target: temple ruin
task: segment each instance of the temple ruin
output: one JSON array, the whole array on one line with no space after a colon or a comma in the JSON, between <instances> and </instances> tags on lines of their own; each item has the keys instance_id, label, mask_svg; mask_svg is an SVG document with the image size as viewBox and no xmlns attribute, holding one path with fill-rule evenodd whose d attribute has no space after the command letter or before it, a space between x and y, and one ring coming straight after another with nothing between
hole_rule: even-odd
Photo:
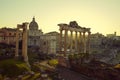
<instances>
[{"instance_id":1,"label":"temple ruin","mask_svg":"<svg viewBox=\"0 0 120 80\"><path fill-rule=\"evenodd\" d=\"M19 36L20 38L19 32L20 34L20 29L24 30L22 32L22 56L25 62L28 63L28 59L27 50L27 29L28 23L22 23L24 24L19 24L17 25L16 36L16 44L15 57L19 57Z\"/></svg>"},{"instance_id":2,"label":"temple ruin","mask_svg":"<svg viewBox=\"0 0 120 80\"><path fill-rule=\"evenodd\" d=\"M69 53L89 53L90 51L90 37L91 31L90 33L90 28L87 28L79 26L76 21L72 21L68 24L58 24L60 32L60 53L64 53L62 54L66 55L68 48L70 50ZM68 35L70 35L70 43L68 43ZM70 34L68 34L68 31L70 31ZM74 48L73 49L73 45L76 47ZM74 44L73 44L73 40L74 40ZM75 34L73 34L74 31ZM70 47L67 46L70 45ZM64 35L63 33L64 31ZM73 37L74 35L74 38Z\"/></svg>"}]
</instances>

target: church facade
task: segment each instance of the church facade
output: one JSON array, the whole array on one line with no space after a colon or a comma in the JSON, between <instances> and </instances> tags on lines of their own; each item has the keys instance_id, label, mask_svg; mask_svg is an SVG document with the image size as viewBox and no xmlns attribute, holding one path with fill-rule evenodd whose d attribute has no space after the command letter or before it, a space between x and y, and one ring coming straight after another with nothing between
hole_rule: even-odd
<instances>
[{"instance_id":1,"label":"church facade","mask_svg":"<svg viewBox=\"0 0 120 80\"><path fill-rule=\"evenodd\" d=\"M39 28L37 21L36 23L34 16L32 21L31 21L29 25L28 36L28 46L37 47L41 46L42 45L41 42L41 37L43 34L42 30L40 29Z\"/></svg>"},{"instance_id":2,"label":"church facade","mask_svg":"<svg viewBox=\"0 0 120 80\"><path fill-rule=\"evenodd\" d=\"M44 34L43 33L41 29L39 29L39 27L36 21L35 22L35 18L32 18L34 19L30 22L29 26L28 35L28 46L33 47L39 47L39 51L43 53L50 54L55 54L57 49L56 45L57 47L56 43L58 43L57 39L58 40L57 38L59 36L55 34L59 34L56 32L52 32Z\"/></svg>"},{"instance_id":3,"label":"church facade","mask_svg":"<svg viewBox=\"0 0 120 80\"><path fill-rule=\"evenodd\" d=\"M59 38L59 33L54 31L52 32L51 32L44 34L43 33L41 29L39 29L39 26L34 17L33 18L29 25L29 29L27 30L28 32L28 39L27 44L30 49L39 49L39 53L40 52L48 54L54 54L58 51L59 47L59 40L58 42ZM16 27L15 29L11 28L1 28L0 31L0 43L12 44L15 45L16 41ZM20 35L19 40L19 42L22 41L23 33L22 35L22 30L19 30L19 37Z\"/></svg>"}]
</instances>

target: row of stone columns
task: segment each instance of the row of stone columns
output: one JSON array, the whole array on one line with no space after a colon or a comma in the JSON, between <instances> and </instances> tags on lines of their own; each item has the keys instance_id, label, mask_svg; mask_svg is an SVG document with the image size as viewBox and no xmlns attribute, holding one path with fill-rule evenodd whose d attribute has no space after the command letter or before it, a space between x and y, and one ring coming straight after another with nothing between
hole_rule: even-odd
<instances>
[{"instance_id":1,"label":"row of stone columns","mask_svg":"<svg viewBox=\"0 0 120 80\"><path fill-rule=\"evenodd\" d=\"M74 53L89 53L90 49L90 44L89 39L90 41L89 37L90 39L90 31L86 32L85 31L81 32L79 31L75 31L75 49ZM68 37L68 29L64 29L66 30L63 29L60 29L60 51L61 51L63 47L64 51L65 56L66 55L68 47L68 43L67 45L68 41L67 43ZM73 43L73 32L71 29L70 34L70 52L73 53L72 51ZM62 34L63 36L63 31L65 31L64 36L63 38ZM86 33L88 33L87 37L86 34ZM79 49L82 48L83 48L83 50ZM78 34L79 32L79 36L78 38ZM79 41L79 45L78 43ZM81 42L82 44L80 44ZM79 46L81 45L81 47Z\"/></svg>"}]
</instances>

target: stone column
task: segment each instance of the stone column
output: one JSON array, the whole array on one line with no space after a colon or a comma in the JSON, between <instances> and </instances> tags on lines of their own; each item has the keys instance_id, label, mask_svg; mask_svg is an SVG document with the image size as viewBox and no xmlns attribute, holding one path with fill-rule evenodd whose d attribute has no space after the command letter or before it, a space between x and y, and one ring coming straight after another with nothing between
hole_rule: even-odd
<instances>
[{"instance_id":1,"label":"stone column","mask_svg":"<svg viewBox=\"0 0 120 80\"><path fill-rule=\"evenodd\" d=\"M73 42L73 31L69 31L71 32L70 44L70 51L72 54Z\"/></svg>"},{"instance_id":2,"label":"stone column","mask_svg":"<svg viewBox=\"0 0 120 80\"><path fill-rule=\"evenodd\" d=\"M23 33L22 46L22 54L24 58L24 61L27 62L28 62L27 47L27 24L29 23L23 23L22 28L23 26Z\"/></svg>"},{"instance_id":3,"label":"stone column","mask_svg":"<svg viewBox=\"0 0 120 80\"><path fill-rule=\"evenodd\" d=\"M18 36L19 32L19 27L18 29L19 25L17 25L16 34L16 47L15 54L15 58L19 56L19 34Z\"/></svg>"},{"instance_id":4,"label":"stone column","mask_svg":"<svg viewBox=\"0 0 120 80\"><path fill-rule=\"evenodd\" d=\"M78 50L77 47L78 49L77 42L77 31L75 31L75 52L79 51Z\"/></svg>"},{"instance_id":5,"label":"stone column","mask_svg":"<svg viewBox=\"0 0 120 80\"><path fill-rule=\"evenodd\" d=\"M62 51L62 31L64 30L60 29L60 33L59 44L60 48L59 46L60 51Z\"/></svg>"},{"instance_id":6,"label":"stone column","mask_svg":"<svg viewBox=\"0 0 120 80\"><path fill-rule=\"evenodd\" d=\"M64 56L66 56L67 50L67 37L68 33L67 35L68 30L66 28L64 38Z\"/></svg>"},{"instance_id":7,"label":"stone column","mask_svg":"<svg viewBox=\"0 0 120 80\"><path fill-rule=\"evenodd\" d=\"M90 51L90 38L91 32L88 32L88 36L87 45L87 52L89 55Z\"/></svg>"},{"instance_id":8,"label":"stone column","mask_svg":"<svg viewBox=\"0 0 120 80\"><path fill-rule=\"evenodd\" d=\"M80 35L82 35L80 31L79 33L79 47L78 45L79 49L79 54L81 51L81 43L80 45L81 41L82 36Z\"/></svg>"},{"instance_id":9,"label":"stone column","mask_svg":"<svg viewBox=\"0 0 120 80\"><path fill-rule=\"evenodd\" d=\"M83 41L84 51L82 52L86 53L86 43L85 32L83 32Z\"/></svg>"}]
</instances>

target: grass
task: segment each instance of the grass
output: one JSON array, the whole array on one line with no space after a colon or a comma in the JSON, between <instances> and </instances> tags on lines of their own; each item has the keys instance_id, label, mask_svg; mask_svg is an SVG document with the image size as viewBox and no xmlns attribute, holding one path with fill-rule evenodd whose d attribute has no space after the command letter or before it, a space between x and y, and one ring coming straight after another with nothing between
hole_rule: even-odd
<instances>
[{"instance_id":1,"label":"grass","mask_svg":"<svg viewBox=\"0 0 120 80\"><path fill-rule=\"evenodd\" d=\"M30 71L30 69L25 62L20 61L13 59L8 59L0 61L0 67L1 73L4 77L4 75L11 77L14 77L19 75L26 71Z\"/></svg>"},{"instance_id":2,"label":"grass","mask_svg":"<svg viewBox=\"0 0 120 80\"><path fill-rule=\"evenodd\" d=\"M30 75L27 75L23 77L22 80L26 80L31 77L30 76Z\"/></svg>"},{"instance_id":3,"label":"grass","mask_svg":"<svg viewBox=\"0 0 120 80\"><path fill-rule=\"evenodd\" d=\"M33 64L35 65L30 67L34 69L32 70L36 73L34 75L28 74L22 74L27 71L28 72L32 71L31 70L27 65L26 63L18 60L12 59L7 59L5 60L1 60L0 63L0 72L2 69L2 72L0 74L0 80L2 79L3 80L5 77L16 78L15 80L17 80L17 78L19 75L23 75L22 80L35 80L40 77L41 73L40 74L40 70L43 70L52 69L46 66L47 65L37 64ZM51 61L54 63L54 62L57 63L55 61Z\"/></svg>"},{"instance_id":4,"label":"grass","mask_svg":"<svg viewBox=\"0 0 120 80\"><path fill-rule=\"evenodd\" d=\"M36 73L34 76L29 79L30 80L36 80L39 76L40 78L40 73Z\"/></svg>"}]
</instances>

